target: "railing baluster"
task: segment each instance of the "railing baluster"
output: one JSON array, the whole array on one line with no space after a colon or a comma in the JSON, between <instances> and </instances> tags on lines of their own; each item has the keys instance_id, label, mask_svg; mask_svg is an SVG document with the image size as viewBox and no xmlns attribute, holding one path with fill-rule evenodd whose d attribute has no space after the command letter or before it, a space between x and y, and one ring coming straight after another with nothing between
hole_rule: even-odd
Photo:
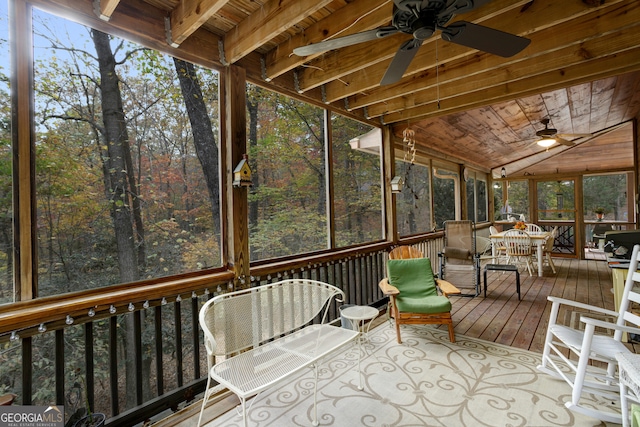
<instances>
[{"instance_id":1,"label":"railing baluster","mask_svg":"<svg viewBox=\"0 0 640 427\"><path fill-rule=\"evenodd\" d=\"M95 396L94 365L94 333L93 322L88 322L84 325L85 333L85 355L86 391L85 389L88 407L92 412L95 411Z\"/></svg>"},{"instance_id":2,"label":"railing baluster","mask_svg":"<svg viewBox=\"0 0 640 427\"><path fill-rule=\"evenodd\" d=\"M194 349L193 354L194 374L194 378L200 378L201 374L200 365L199 349L200 347L198 319L199 309L199 303L197 297L191 297L192 305L191 309L192 313L192 326L193 348Z\"/></svg>"},{"instance_id":3,"label":"railing baluster","mask_svg":"<svg viewBox=\"0 0 640 427\"><path fill-rule=\"evenodd\" d=\"M60 329L55 331L55 357L56 399L58 401L63 402L65 401L64 360L64 329Z\"/></svg>"},{"instance_id":4,"label":"railing baluster","mask_svg":"<svg viewBox=\"0 0 640 427\"><path fill-rule=\"evenodd\" d=\"M155 307L154 323L155 329L156 376L157 395L159 396L164 393L164 384L163 377L164 379L163 364L163 345L162 322L162 306L159 305Z\"/></svg>"},{"instance_id":5,"label":"railing baluster","mask_svg":"<svg viewBox=\"0 0 640 427\"><path fill-rule=\"evenodd\" d=\"M117 344L118 340L117 336L118 332L117 321L117 314L109 318L109 365L110 377L111 399L112 414L115 415L119 414L119 400L118 379L117 356Z\"/></svg>"},{"instance_id":6,"label":"railing baluster","mask_svg":"<svg viewBox=\"0 0 640 427\"><path fill-rule=\"evenodd\" d=\"M142 312L138 310L129 314L133 316L134 334L134 358L136 369L135 368L136 373L135 384L136 401L137 405L141 405L143 401L143 379L142 348Z\"/></svg>"},{"instance_id":7,"label":"railing baluster","mask_svg":"<svg viewBox=\"0 0 640 427\"><path fill-rule=\"evenodd\" d=\"M183 360L182 337L182 330L181 307L181 302L177 300L174 304L174 312L175 334L176 368L176 372L177 384L180 388L183 384Z\"/></svg>"},{"instance_id":8,"label":"railing baluster","mask_svg":"<svg viewBox=\"0 0 640 427\"><path fill-rule=\"evenodd\" d=\"M32 385L33 371L33 351L32 344L33 342L31 337L26 337L21 340L22 356L22 370L23 368L22 378L23 392L22 405L31 405L33 400L32 401L33 389ZM64 404L64 395L62 400L58 400L58 404Z\"/></svg>"}]
</instances>

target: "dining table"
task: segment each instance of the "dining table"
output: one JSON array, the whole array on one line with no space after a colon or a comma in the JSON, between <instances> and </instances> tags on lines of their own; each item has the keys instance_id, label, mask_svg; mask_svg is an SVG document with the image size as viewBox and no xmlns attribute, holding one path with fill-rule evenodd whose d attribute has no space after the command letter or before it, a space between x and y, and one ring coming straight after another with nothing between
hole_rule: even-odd
<instances>
[{"instance_id":1,"label":"dining table","mask_svg":"<svg viewBox=\"0 0 640 427\"><path fill-rule=\"evenodd\" d=\"M547 231L543 231L539 232L527 232L531 239L532 245L536 246L536 251L538 275L539 277L543 277L543 248L546 241L551 235L551 233ZM497 259L498 245L503 239L505 231L489 235L492 245L492 258Z\"/></svg>"}]
</instances>

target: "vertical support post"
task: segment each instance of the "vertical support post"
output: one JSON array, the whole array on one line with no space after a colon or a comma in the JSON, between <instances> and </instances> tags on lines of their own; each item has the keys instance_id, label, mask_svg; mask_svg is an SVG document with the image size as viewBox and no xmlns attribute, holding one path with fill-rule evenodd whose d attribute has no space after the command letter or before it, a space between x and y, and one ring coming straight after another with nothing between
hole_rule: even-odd
<instances>
[{"instance_id":1,"label":"vertical support post","mask_svg":"<svg viewBox=\"0 0 640 427\"><path fill-rule=\"evenodd\" d=\"M638 126L638 120L640 116L633 119L633 141L634 173L634 192L628 194L634 194L634 207L630 210L635 210L635 224L637 230L640 226L640 126Z\"/></svg>"},{"instance_id":2,"label":"vertical support post","mask_svg":"<svg viewBox=\"0 0 640 427\"><path fill-rule=\"evenodd\" d=\"M241 287L250 287L250 270L248 224L248 187L233 188L231 179L235 166L240 162L247 151L246 116L246 73L243 68L232 65L225 68L221 74L224 90L221 98L224 103L224 137L221 141L225 160L222 169L224 173L222 180L225 197L224 208L226 208L226 217L229 224L223 228L226 235L223 241L227 243L226 251L228 264L235 272L236 278L241 277L247 278Z\"/></svg>"},{"instance_id":3,"label":"vertical support post","mask_svg":"<svg viewBox=\"0 0 640 427\"><path fill-rule=\"evenodd\" d=\"M381 146L382 157L381 162L383 185L382 193L384 198L384 217L385 223L384 231L386 240L394 243L397 242L397 229L395 197L391 190L391 181L395 174L395 154L392 130L390 125L385 125L382 129L382 148Z\"/></svg>"},{"instance_id":4,"label":"vertical support post","mask_svg":"<svg viewBox=\"0 0 640 427\"><path fill-rule=\"evenodd\" d=\"M8 3L9 9L10 34L15 44L15 50L11 51L12 59L11 86L12 120L13 170L13 203L14 218L13 222L14 244L14 284L15 300L20 301L32 299L37 296L37 248L35 188L35 166L33 86L32 30L31 7L27 2L13 1Z\"/></svg>"},{"instance_id":5,"label":"vertical support post","mask_svg":"<svg viewBox=\"0 0 640 427\"><path fill-rule=\"evenodd\" d=\"M335 226L334 197L333 160L333 145L332 130L331 113L328 109L324 109L324 132L325 136L324 140L325 148L325 164L326 202L327 228L328 238L327 240L329 249L336 247Z\"/></svg>"}]
</instances>

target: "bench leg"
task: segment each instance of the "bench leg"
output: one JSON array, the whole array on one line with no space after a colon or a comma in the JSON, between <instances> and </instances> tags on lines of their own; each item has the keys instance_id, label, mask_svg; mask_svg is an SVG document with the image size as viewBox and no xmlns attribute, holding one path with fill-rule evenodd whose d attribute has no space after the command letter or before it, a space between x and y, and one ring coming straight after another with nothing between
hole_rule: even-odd
<instances>
[{"instance_id":1,"label":"bench leg","mask_svg":"<svg viewBox=\"0 0 640 427\"><path fill-rule=\"evenodd\" d=\"M313 365L314 373L314 378L315 382L314 387L314 406L313 410L314 412L313 416L314 418L312 424L315 427L319 425L317 413L317 395L318 373L318 367L317 363Z\"/></svg>"},{"instance_id":2,"label":"bench leg","mask_svg":"<svg viewBox=\"0 0 640 427\"><path fill-rule=\"evenodd\" d=\"M516 275L516 281L517 291L519 302L521 298L520 279L520 275L518 270L516 269L515 273Z\"/></svg>"},{"instance_id":3,"label":"bench leg","mask_svg":"<svg viewBox=\"0 0 640 427\"><path fill-rule=\"evenodd\" d=\"M246 402L246 398L240 398L241 402L242 414L243 421L243 425L244 427L248 427L247 415Z\"/></svg>"},{"instance_id":4,"label":"bench leg","mask_svg":"<svg viewBox=\"0 0 640 427\"><path fill-rule=\"evenodd\" d=\"M211 376L207 373L208 378L207 383L207 384L204 395L201 409L198 421L197 427L200 427L201 425L203 415L209 395L210 388Z\"/></svg>"}]
</instances>

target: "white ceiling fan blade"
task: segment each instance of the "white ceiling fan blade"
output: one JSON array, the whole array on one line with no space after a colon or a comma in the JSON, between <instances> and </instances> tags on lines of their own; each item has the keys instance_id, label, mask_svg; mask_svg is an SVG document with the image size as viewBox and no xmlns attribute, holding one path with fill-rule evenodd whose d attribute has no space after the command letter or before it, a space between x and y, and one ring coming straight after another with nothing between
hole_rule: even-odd
<instances>
[{"instance_id":1,"label":"white ceiling fan blade","mask_svg":"<svg viewBox=\"0 0 640 427\"><path fill-rule=\"evenodd\" d=\"M562 138L579 138L590 137L594 135L590 133L559 133L555 136Z\"/></svg>"},{"instance_id":2,"label":"white ceiling fan blade","mask_svg":"<svg viewBox=\"0 0 640 427\"><path fill-rule=\"evenodd\" d=\"M299 56L306 56L331 50L349 46L385 37L389 35L397 33L399 31L394 27L382 27L380 28L374 29L346 36L311 44L293 49L293 53Z\"/></svg>"},{"instance_id":3,"label":"white ceiling fan blade","mask_svg":"<svg viewBox=\"0 0 640 427\"><path fill-rule=\"evenodd\" d=\"M555 139L558 144L561 144L567 146L574 146L575 144L574 142L567 140L556 135Z\"/></svg>"}]
</instances>

